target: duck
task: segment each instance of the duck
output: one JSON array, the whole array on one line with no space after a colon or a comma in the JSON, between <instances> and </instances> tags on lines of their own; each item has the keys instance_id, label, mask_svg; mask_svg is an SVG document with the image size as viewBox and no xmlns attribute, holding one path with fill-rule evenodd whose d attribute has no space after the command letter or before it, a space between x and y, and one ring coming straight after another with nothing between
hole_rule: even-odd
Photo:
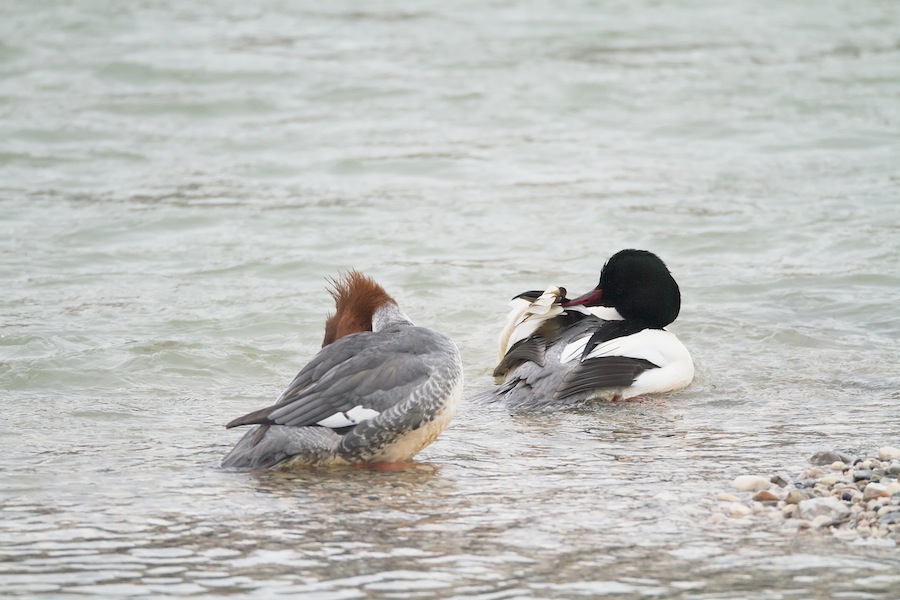
<instances>
[{"instance_id":1,"label":"duck","mask_svg":"<svg viewBox=\"0 0 900 600\"><path fill-rule=\"evenodd\" d=\"M458 409L463 387L463 372L459 349L449 337L414 324L382 286L355 269L330 282L336 311L326 319L322 347L300 371L272 405L232 420L225 428L253 425L221 462L225 469L254 471L264 469L342 465L385 465L405 463L438 438Z\"/></svg>"},{"instance_id":2,"label":"duck","mask_svg":"<svg viewBox=\"0 0 900 600\"><path fill-rule=\"evenodd\" d=\"M598 285L583 295L568 300L565 287L552 286L542 291L525 292L512 298L506 323L500 334L498 364L492 373L498 386L481 398L491 402L504 402L509 408L535 410L578 405L597 400L634 400L683 389L693 381L694 366L691 354L678 338L666 328L680 313L681 297L679 286L662 260L650 251L625 248L611 256L602 268Z\"/></svg>"}]
</instances>

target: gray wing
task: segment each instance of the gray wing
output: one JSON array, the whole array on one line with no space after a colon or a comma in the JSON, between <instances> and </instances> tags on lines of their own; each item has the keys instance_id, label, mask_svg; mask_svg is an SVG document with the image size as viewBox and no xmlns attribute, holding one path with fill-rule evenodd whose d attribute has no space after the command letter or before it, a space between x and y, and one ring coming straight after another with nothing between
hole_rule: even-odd
<instances>
[{"instance_id":1,"label":"gray wing","mask_svg":"<svg viewBox=\"0 0 900 600\"><path fill-rule=\"evenodd\" d=\"M361 332L344 337L325 347L298 374L273 406L248 414L229 423L226 427L250 424L285 425L296 427L312 425L332 415L361 406L381 412L393 405L400 398L406 398L429 378L430 369L425 360L411 349L412 327L402 331Z\"/></svg>"}]
</instances>

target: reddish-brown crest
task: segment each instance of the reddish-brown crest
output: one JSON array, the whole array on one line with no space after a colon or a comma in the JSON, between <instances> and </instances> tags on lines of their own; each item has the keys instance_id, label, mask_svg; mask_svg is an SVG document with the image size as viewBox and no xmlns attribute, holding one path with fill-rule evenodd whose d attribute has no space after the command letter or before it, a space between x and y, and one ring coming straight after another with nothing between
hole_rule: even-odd
<instances>
[{"instance_id":1,"label":"reddish-brown crest","mask_svg":"<svg viewBox=\"0 0 900 600\"><path fill-rule=\"evenodd\" d=\"M334 299L336 308L335 313L327 318L325 326L325 335L322 346L326 346L340 338L353 333L372 330L372 318L375 311L387 302L395 302L380 285L370 278L357 271L352 270L338 279L329 280L332 287L329 291Z\"/></svg>"}]
</instances>

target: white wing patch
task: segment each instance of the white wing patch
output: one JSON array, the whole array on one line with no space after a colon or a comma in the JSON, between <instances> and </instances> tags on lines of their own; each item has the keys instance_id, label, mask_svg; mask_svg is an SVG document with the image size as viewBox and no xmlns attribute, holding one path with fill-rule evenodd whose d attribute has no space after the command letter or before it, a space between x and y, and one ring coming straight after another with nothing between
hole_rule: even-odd
<instances>
[{"instance_id":1,"label":"white wing patch","mask_svg":"<svg viewBox=\"0 0 900 600\"><path fill-rule=\"evenodd\" d=\"M580 357L585 347L591 336L590 334L587 334L582 337L568 344L564 347L560 357L560 363L567 363Z\"/></svg>"},{"instance_id":2,"label":"white wing patch","mask_svg":"<svg viewBox=\"0 0 900 600\"><path fill-rule=\"evenodd\" d=\"M317 425L334 429L353 426L377 416L381 413L375 410L366 408L361 405L359 405L349 410L336 413L316 423Z\"/></svg>"}]
</instances>

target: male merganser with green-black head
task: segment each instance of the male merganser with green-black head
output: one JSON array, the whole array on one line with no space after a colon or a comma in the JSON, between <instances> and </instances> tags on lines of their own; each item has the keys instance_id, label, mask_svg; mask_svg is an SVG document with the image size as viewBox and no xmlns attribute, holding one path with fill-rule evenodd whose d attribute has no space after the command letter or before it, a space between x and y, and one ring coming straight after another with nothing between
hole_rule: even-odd
<instances>
[{"instance_id":1,"label":"male merganser with green-black head","mask_svg":"<svg viewBox=\"0 0 900 600\"><path fill-rule=\"evenodd\" d=\"M334 283L335 314L327 319L323 347L299 373L273 405L231 421L226 427L255 424L223 460L223 467L250 470L281 466L384 463L405 462L436 439L455 413L463 387L463 373L458 349L448 337L425 328L415 326L379 284L355 270Z\"/></svg>"},{"instance_id":2,"label":"male merganser with green-black head","mask_svg":"<svg viewBox=\"0 0 900 600\"><path fill-rule=\"evenodd\" d=\"M693 379L694 365L689 352L676 336L664 328L677 318L680 308L680 290L663 261L649 251L626 249L609 258L602 271L599 283L593 290L573 300L566 299L566 289L557 287L520 294L509 303L512 309L500 338L500 361L494 372L500 386L484 397L505 402L509 407L527 410L576 405L592 399L620 400L673 391L687 386Z\"/></svg>"}]
</instances>

